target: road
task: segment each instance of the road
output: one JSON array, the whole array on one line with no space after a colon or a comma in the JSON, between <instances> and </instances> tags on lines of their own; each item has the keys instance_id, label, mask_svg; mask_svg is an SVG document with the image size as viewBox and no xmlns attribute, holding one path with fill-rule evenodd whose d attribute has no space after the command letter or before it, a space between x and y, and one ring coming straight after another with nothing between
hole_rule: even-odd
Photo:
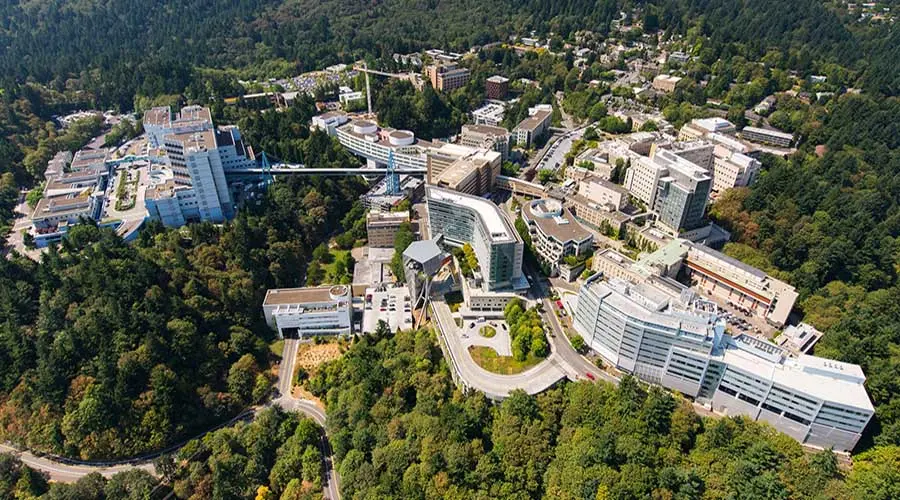
<instances>
[{"instance_id":1,"label":"road","mask_svg":"<svg viewBox=\"0 0 900 500\"><path fill-rule=\"evenodd\" d=\"M326 423L326 413L315 402L293 397L290 392L299 343L297 339L287 339L285 343L283 359L280 367L277 388L280 396L271 403L289 411L301 412L323 427L322 444L324 467L326 475L323 486L325 500L340 500L339 479L333 463L333 452L324 430ZM32 468L46 473L51 480L66 483L74 482L90 473L99 473L108 478L118 473L134 469L142 469L156 476L155 469L151 461L137 461L106 466L94 465L83 465L67 463L47 457L40 457L29 451L21 451L14 447L0 443L0 452L7 452L16 456L25 464ZM268 405L255 408L252 413L257 414ZM252 412L245 412L244 417L249 416ZM239 417L234 420L244 419Z\"/></svg>"},{"instance_id":2,"label":"road","mask_svg":"<svg viewBox=\"0 0 900 500\"><path fill-rule=\"evenodd\" d=\"M301 412L323 427L322 440L322 447L325 475L323 484L325 500L340 500L339 477L333 463L333 452L326 433L327 429L326 425L327 419L325 411L312 401L294 397L292 393L293 377L300 341L296 339L285 339L284 347L278 377L277 388L279 397L272 402L287 411Z\"/></svg>"},{"instance_id":3,"label":"road","mask_svg":"<svg viewBox=\"0 0 900 500\"><path fill-rule=\"evenodd\" d=\"M108 478L117 473L135 469L142 469L155 475L154 467L150 462L135 464L123 464L106 467L87 465L78 465L66 464L44 457L39 457L28 451L21 451L11 446L4 444L0 444L0 452L10 453L16 456L25 464L34 469L47 473L51 480L59 482L74 482L90 473L98 473Z\"/></svg>"},{"instance_id":4,"label":"road","mask_svg":"<svg viewBox=\"0 0 900 500\"><path fill-rule=\"evenodd\" d=\"M491 399L505 399L512 390L521 389L530 394L540 393L567 377L567 372L557 355L552 352L548 358L530 369L515 375L503 375L490 372L477 365L471 357L461 339L461 333L454 320L448 305L442 300L432 301L438 330L449 352L451 368L458 374L467 388L472 388L484 393Z\"/></svg>"}]
</instances>

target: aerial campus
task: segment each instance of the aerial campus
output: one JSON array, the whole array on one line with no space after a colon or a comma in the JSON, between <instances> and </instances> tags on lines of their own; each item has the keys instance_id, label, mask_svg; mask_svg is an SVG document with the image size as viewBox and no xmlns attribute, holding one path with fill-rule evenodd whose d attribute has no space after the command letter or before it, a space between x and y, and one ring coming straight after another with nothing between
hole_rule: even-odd
<instances>
[{"instance_id":1,"label":"aerial campus","mask_svg":"<svg viewBox=\"0 0 900 500\"><path fill-rule=\"evenodd\" d=\"M367 334L383 321L392 330L414 328L431 321L460 386L499 400L518 388L535 395L565 379L617 379L626 374L685 395L700 409L719 415L743 415L766 422L810 447L852 451L874 413L860 366L808 355L821 333L806 323L792 324L791 313L798 294L790 285L718 251L730 235L705 217L708 202L732 187L752 185L761 165L755 156L763 149L791 147L791 137L772 130L742 129L721 118L695 119L676 131L656 116L662 130L603 137L567 168L553 161L566 138L586 130L551 128L552 107L537 104L511 132L498 125L508 98L508 79L498 75L485 80L485 103L451 140L422 140L413 131L382 127L372 113L331 110L314 117L310 126L328 134L363 162L359 169L328 175L365 175L373 187L363 198L369 239L349 284L326 284L311 288L269 290L262 305L267 324L287 339ZM285 175L312 175L304 166L274 162L257 155L235 126L215 126L208 107L153 108L142 114L143 135L114 150L100 148L58 153L47 166L44 195L33 211L29 233L38 248L59 242L73 225L89 220L114 229L126 240L133 239L147 219L175 228L197 220L221 223L231 219L250 190ZM513 303L539 309L550 349L537 349L538 360L516 372L484 366L483 348L500 358L512 357L509 310ZM433 51L434 64L424 67L423 78L439 92L466 85L468 72L454 62L462 56ZM502 175L500 166L520 149L532 148L539 140L544 145L532 165L518 176ZM390 268L396 233L410 223L416 240L401 252L405 276L394 276ZM649 92L668 92L675 78L656 76L648 86ZM561 173L557 181L542 184L528 178L537 169ZM609 234L630 233L640 251L627 250ZM613 171L624 162L630 167L621 182L612 182ZM363 98L361 91L340 100Z\"/></svg>"},{"instance_id":2,"label":"aerial campus","mask_svg":"<svg viewBox=\"0 0 900 500\"><path fill-rule=\"evenodd\" d=\"M142 11L115 0L49 8L14 0L0 30L0 266L0 498L340 500L346 498L844 499L887 500L900 496L900 386L897 382L900 311L900 163L897 37L891 5L812 0L734 3L727 0L435 2L147 2Z\"/></svg>"}]
</instances>

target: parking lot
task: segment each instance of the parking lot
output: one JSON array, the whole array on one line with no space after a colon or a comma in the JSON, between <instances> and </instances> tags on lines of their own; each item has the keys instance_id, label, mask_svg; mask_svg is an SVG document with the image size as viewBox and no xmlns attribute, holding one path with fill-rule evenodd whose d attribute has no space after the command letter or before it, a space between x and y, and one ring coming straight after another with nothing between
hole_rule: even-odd
<instances>
[{"instance_id":1,"label":"parking lot","mask_svg":"<svg viewBox=\"0 0 900 500\"><path fill-rule=\"evenodd\" d=\"M374 332L380 319L387 322L393 332L399 329L408 329L412 327L412 315L409 291L405 286L386 285L379 287L367 288L364 301L363 322L363 333L369 333Z\"/></svg>"}]
</instances>

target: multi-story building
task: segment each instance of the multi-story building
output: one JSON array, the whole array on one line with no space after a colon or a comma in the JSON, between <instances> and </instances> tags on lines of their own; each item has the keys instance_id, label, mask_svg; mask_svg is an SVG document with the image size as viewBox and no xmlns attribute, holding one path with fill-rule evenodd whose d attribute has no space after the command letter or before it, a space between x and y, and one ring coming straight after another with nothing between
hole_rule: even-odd
<instances>
[{"instance_id":1,"label":"multi-story building","mask_svg":"<svg viewBox=\"0 0 900 500\"><path fill-rule=\"evenodd\" d=\"M393 248L396 235L399 230L404 223L410 223L409 212L386 212L372 211L367 213L366 223L368 243L368 247L379 248Z\"/></svg>"},{"instance_id":2,"label":"multi-story building","mask_svg":"<svg viewBox=\"0 0 900 500\"><path fill-rule=\"evenodd\" d=\"M698 228L703 224L706 206L712 185L712 180L708 171L665 150L656 152L651 160L665 165L666 174L659 179L652 210L657 214L657 222L674 232Z\"/></svg>"},{"instance_id":3,"label":"multi-story building","mask_svg":"<svg viewBox=\"0 0 900 500\"><path fill-rule=\"evenodd\" d=\"M354 120L335 129L336 136L341 144L351 152L366 159L369 167L382 166L388 164L389 156L393 153L395 165L401 168L426 168L427 164L426 151L433 146L430 142L419 139L411 131L388 128L380 128L375 122L367 120Z\"/></svg>"},{"instance_id":4,"label":"multi-story building","mask_svg":"<svg viewBox=\"0 0 900 500\"><path fill-rule=\"evenodd\" d=\"M496 151L501 154L501 160L506 160L509 155L509 151L510 133L504 128L495 126L474 124L466 124L462 126L459 144L473 148Z\"/></svg>"},{"instance_id":5,"label":"multi-story building","mask_svg":"<svg viewBox=\"0 0 900 500\"><path fill-rule=\"evenodd\" d=\"M579 221L598 230L602 230L606 225L617 234L621 232L631 217L625 213L615 209L612 205L599 204L589 199L582 195L576 193L566 196L565 201L565 205Z\"/></svg>"},{"instance_id":6,"label":"multi-story building","mask_svg":"<svg viewBox=\"0 0 900 500\"><path fill-rule=\"evenodd\" d=\"M666 165L664 162L656 161L651 157L638 156L634 158L629 169L627 170L623 186L637 199L644 203L648 207L652 207L656 197L656 194L660 179L664 177L666 173Z\"/></svg>"},{"instance_id":7,"label":"multi-story building","mask_svg":"<svg viewBox=\"0 0 900 500\"><path fill-rule=\"evenodd\" d=\"M757 160L741 153L733 152L723 146L716 146L712 172L713 178L713 190L720 193L730 188L751 185L756 179L761 168L761 163Z\"/></svg>"},{"instance_id":8,"label":"multi-story building","mask_svg":"<svg viewBox=\"0 0 900 500\"><path fill-rule=\"evenodd\" d=\"M509 79L499 75L495 75L485 79L485 87L486 95L488 99L502 100L505 99L508 93L509 85Z\"/></svg>"},{"instance_id":9,"label":"multi-story building","mask_svg":"<svg viewBox=\"0 0 900 500\"><path fill-rule=\"evenodd\" d=\"M312 117L312 128L316 128L327 133L329 135L334 136L336 133L336 129L350 121L350 117L345 113L338 111L331 111Z\"/></svg>"},{"instance_id":10,"label":"multi-story building","mask_svg":"<svg viewBox=\"0 0 900 500\"><path fill-rule=\"evenodd\" d=\"M425 68L425 72L427 77L430 81L433 88L438 91L444 92L448 92L464 86L468 83L470 76L470 71L466 68L459 67L456 63L443 63L445 64L430 65Z\"/></svg>"},{"instance_id":11,"label":"multi-story building","mask_svg":"<svg viewBox=\"0 0 900 500\"><path fill-rule=\"evenodd\" d=\"M708 247L704 245L689 243L686 263L695 286L714 297L731 302L737 306L761 317L777 326L785 325L798 297L796 290L787 283L769 276L764 272Z\"/></svg>"},{"instance_id":12,"label":"multi-story building","mask_svg":"<svg viewBox=\"0 0 900 500\"><path fill-rule=\"evenodd\" d=\"M852 450L875 411L863 385L865 378L859 366L806 355L794 358L775 345L744 335L733 337L726 335L724 322L717 317L715 306L670 280L657 278L636 284L617 278L606 280L598 272L580 288L574 322L575 328L589 346L617 368L645 380L681 392L721 414L740 415L766 422L804 444L843 451Z\"/></svg>"},{"instance_id":13,"label":"multi-story building","mask_svg":"<svg viewBox=\"0 0 900 500\"><path fill-rule=\"evenodd\" d=\"M551 199L540 199L525 203L522 207L522 218L528 226L534 248L538 255L550 268L551 274L558 274L566 256L583 256L591 251L593 240L592 234L580 225L569 211L559 201Z\"/></svg>"},{"instance_id":14,"label":"multi-story building","mask_svg":"<svg viewBox=\"0 0 900 500\"><path fill-rule=\"evenodd\" d=\"M627 206L628 202L628 191L622 187L618 185L598 177L590 176L586 176L578 185L578 193L594 203L611 207L614 210L621 210Z\"/></svg>"},{"instance_id":15,"label":"multi-story building","mask_svg":"<svg viewBox=\"0 0 900 500\"><path fill-rule=\"evenodd\" d=\"M83 220L100 221L109 175L109 169L106 164L108 153L107 149L91 150L79 150L74 156L68 152L57 153L48 163L45 173L46 182L43 191L43 196L32 211L31 219L36 246L42 247L60 240L71 226Z\"/></svg>"},{"instance_id":16,"label":"multi-story building","mask_svg":"<svg viewBox=\"0 0 900 500\"><path fill-rule=\"evenodd\" d=\"M185 132L166 135L164 139L164 145L174 176L174 185L193 191L193 197L186 193L177 198L181 207L184 220L206 220L219 223L234 217L234 206L225 177L225 171L216 140L216 133L212 130L208 129L200 132ZM159 218L167 225L177 225L177 221L163 218L155 203L159 198L151 198L147 208L151 216ZM167 192L163 191L156 194L165 196Z\"/></svg>"},{"instance_id":17,"label":"multi-story building","mask_svg":"<svg viewBox=\"0 0 900 500\"><path fill-rule=\"evenodd\" d=\"M321 335L351 335L352 293L350 287L345 285L335 285L309 288L273 289L267 291L263 304L263 310L267 324L278 332L280 338L303 338Z\"/></svg>"},{"instance_id":18,"label":"multi-story building","mask_svg":"<svg viewBox=\"0 0 900 500\"><path fill-rule=\"evenodd\" d=\"M477 149L462 145L454 144L443 144L439 147L430 148L427 153L427 179L428 183L449 189L475 195L482 195L492 191L501 168L501 154L491 150Z\"/></svg>"},{"instance_id":19,"label":"multi-story building","mask_svg":"<svg viewBox=\"0 0 900 500\"><path fill-rule=\"evenodd\" d=\"M162 146L166 135L173 134L181 134L189 132L197 132L212 129L213 125L210 109L197 105L183 107L179 113L173 116L171 109L167 106L153 108L145 113L143 120L144 129L147 134L150 145L157 148Z\"/></svg>"},{"instance_id":20,"label":"multi-story building","mask_svg":"<svg viewBox=\"0 0 900 500\"><path fill-rule=\"evenodd\" d=\"M467 243L471 245L479 262L481 279L480 288L485 291L494 291L519 288L525 279L522 273L523 242L513 226L501 211L497 205L486 199L427 185L426 194L429 234L432 240L442 237L445 244L460 247Z\"/></svg>"},{"instance_id":21,"label":"multi-story building","mask_svg":"<svg viewBox=\"0 0 900 500\"><path fill-rule=\"evenodd\" d=\"M478 125L486 125L498 127L502 124L505 114L505 108L503 105L495 103L488 103L472 111L473 122Z\"/></svg>"},{"instance_id":22,"label":"multi-story building","mask_svg":"<svg viewBox=\"0 0 900 500\"><path fill-rule=\"evenodd\" d=\"M716 117L709 118L695 119L683 126L679 131L678 140L683 141L691 141L705 138L709 134L715 133L718 134L733 135L736 131L735 125L724 119Z\"/></svg>"},{"instance_id":23,"label":"multi-story building","mask_svg":"<svg viewBox=\"0 0 900 500\"><path fill-rule=\"evenodd\" d=\"M683 78L665 74L660 74L653 79L652 86L656 90L666 93L670 93L674 91L677 85Z\"/></svg>"},{"instance_id":24,"label":"multi-story building","mask_svg":"<svg viewBox=\"0 0 900 500\"><path fill-rule=\"evenodd\" d=\"M740 134L742 138L749 141L763 143L785 148L790 147L793 141L793 135L781 131L748 126L743 128Z\"/></svg>"},{"instance_id":25,"label":"multi-story building","mask_svg":"<svg viewBox=\"0 0 900 500\"><path fill-rule=\"evenodd\" d=\"M171 175L152 184L145 193L145 204L150 217L160 220L167 226L176 227L192 221L203 221L222 222L233 217L235 208L225 176L226 171L256 167L256 161L252 151L244 144L239 129L233 126L215 127L209 109L198 106L187 106L173 117L168 107L155 108L145 115L144 121L151 143L164 149Z\"/></svg>"},{"instance_id":26,"label":"multi-story building","mask_svg":"<svg viewBox=\"0 0 900 500\"><path fill-rule=\"evenodd\" d=\"M531 147L534 141L543 135L549 129L552 112L552 106L548 104L542 104L528 109L529 116L521 121L516 127L513 132L517 144L522 147Z\"/></svg>"}]
</instances>

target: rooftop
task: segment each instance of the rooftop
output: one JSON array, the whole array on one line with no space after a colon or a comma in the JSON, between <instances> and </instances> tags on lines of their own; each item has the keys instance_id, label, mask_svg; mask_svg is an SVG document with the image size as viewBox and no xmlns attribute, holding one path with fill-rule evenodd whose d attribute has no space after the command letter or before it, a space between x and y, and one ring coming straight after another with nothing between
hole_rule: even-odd
<instances>
[{"instance_id":1,"label":"rooftop","mask_svg":"<svg viewBox=\"0 0 900 500\"><path fill-rule=\"evenodd\" d=\"M389 212L371 211L367 213L367 224L372 225L395 225L400 223L409 221L409 213L405 211L401 212Z\"/></svg>"},{"instance_id":2,"label":"rooftop","mask_svg":"<svg viewBox=\"0 0 900 500\"><path fill-rule=\"evenodd\" d=\"M857 365L814 356L802 355L797 358L792 358L779 354L780 348L772 344L743 335L732 338L727 336L723 349L716 354L727 364L754 375L815 398L863 409L875 411L863 385L865 378L861 368ZM768 346L773 350L763 350L761 344Z\"/></svg>"},{"instance_id":3,"label":"rooftop","mask_svg":"<svg viewBox=\"0 0 900 500\"><path fill-rule=\"evenodd\" d=\"M592 234L579 224L569 210L555 200L541 199L527 203L522 207L525 217L535 223L541 232L563 243L571 241L579 242L591 238Z\"/></svg>"},{"instance_id":4,"label":"rooftop","mask_svg":"<svg viewBox=\"0 0 900 500\"><path fill-rule=\"evenodd\" d=\"M494 83L505 83L509 81L509 79L500 75L495 75L486 79L486 81Z\"/></svg>"},{"instance_id":5,"label":"rooftop","mask_svg":"<svg viewBox=\"0 0 900 500\"><path fill-rule=\"evenodd\" d=\"M766 278L766 273L754 267L744 263L739 260L704 245L694 243L686 241L683 243L693 252L689 252L689 258L699 256L720 261L743 271L757 278L762 279Z\"/></svg>"},{"instance_id":6,"label":"rooftop","mask_svg":"<svg viewBox=\"0 0 900 500\"><path fill-rule=\"evenodd\" d=\"M649 280L638 284L615 278L600 281L599 274L589 279L583 286L594 288L596 293L615 308L631 316L646 322L671 328L693 336L699 341L713 342L718 332L724 329L722 322L712 313L705 309L706 303L690 292L661 286L656 282Z\"/></svg>"},{"instance_id":7,"label":"rooftop","mask_svg":"<svg viewBox=\"0 0 900 500\"><path fill-rule=\"evenodd\" d=\"M168 126L171 121L171 109L166 105L165 107L155 107L144 113L143 119L144 125L159 126Z\"/></svg>"},{"instance_id":8,"label":"rooftop","mask_svg":"<svg viewBox=\"0 0 900 500\"><path fill-rule=\"evenodd\" d=\"M351 292L349 287L345 285L328 285L326 286L299 288L275 289L269 289L266 294L263 304L265 306L271 306L295 304L330 302L336 299L333 297L351 298Z\"/></svg>"},{"instance_id":9,"label":"rooftop","mask_svg":"<svg viewBox=\"0 0 900 500\"><path fill-rule=\"evenodd\" d=\"M185 150L206 150L216 148L215 132L211 130L204 130L202 131L196 131L169 134L165 136L165 139L180 143L182 144Z\"/></svg>"},{"instance_id":10,"label":"rooftop","mask_svg":"<svg viewBox=\"0 0 900 500\"><path fill-rule=\"evenodd\" d=\"M539 127L544 121L548 119L552 113L552 110L542 109L538 109L531 115L520 122L516 128L526 130L533 130Z\"/></svg>"},{"instance_id":11,"label":"rooftop","mask_svg":"<svg viewBox=\"0 0 900 500\"><path fill-rule=\"evenodd\" d=\"M779 137L788 140L792 140L793 136L792 134L773 129L767 129L749 126L742 128L742 133L747 133L767 135L775 137Z\"/></svg>"},{"instance_id":12,"label":"rooftop","mask_svg":"<svg viewBox=\"0 0 900 500\"><path fill-rule=\"evenodd\" d=\"M509 132L504 128L487 125L473 124L466 124L462 126L462 133L464 134L468 132L492 136L508 136Z\"/></svg>"},{"instance_id":13,"label":"rooftop","mask_svg":"<svg viewBox=\"0 0 900 500\"><path fill-rule=\"evenodd\" d=\"M483 198L473 196L432 186L426 186L426 199L449 203L470 209L478 214L486 229L491 235L493 240L515 240L519 237L512 228L509 222L501 212L499 208L490 201Z\"/></svg>"},{"instance_id":14,"label":"rooftop","mask_svg":"<svg viewBox=\"0 0 900 500\"><path fill-rule=\"evenodd\" d=\"M403 258L404 257L419 263L424 263L434 259L439 258L442 254L440 247L432 240L413 241L403 253Z\"/></svg>"}]
</instances>

